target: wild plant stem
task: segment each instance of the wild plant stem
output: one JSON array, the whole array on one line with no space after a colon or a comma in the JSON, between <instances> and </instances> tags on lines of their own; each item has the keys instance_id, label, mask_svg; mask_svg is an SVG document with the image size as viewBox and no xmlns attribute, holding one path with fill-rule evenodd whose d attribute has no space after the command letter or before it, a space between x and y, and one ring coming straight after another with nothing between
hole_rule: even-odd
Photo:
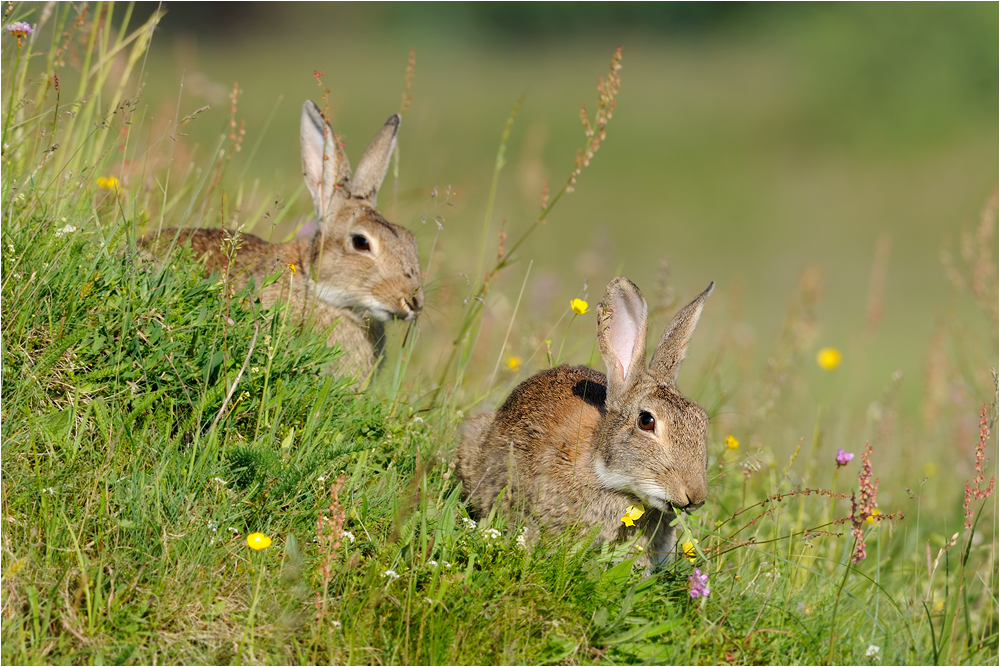
<instances>
[{"instance_id":1,"label":"wild plant stem","mask_svg":"<svg viewBox=\"0 0 1000 667\"><path fill-rule=\"evenodd\" d=\"M562 338L559 349L557 353L555 361L556 365L560 364L563 348L571 326L577 317L577 315L574 310L574 313L567 325L566 329Z\"/></svg>"},{"instance_id":2,"label":"wild plant stem","mask_svg":"<svg viewBox=\"0 0 1000 667\"><path fill-rule=\"evenodd\" d=\"M845 572L838 587L831 619L831 624L828 660L828 664L833 664L836 632L836 625L837 613L843 590L852 565L851 556L849 556L845 566ZM854 554L857 543L857 537L855 537L849 554Z\"/></svg>"},{"instance_id":3,"label":"wild plant stem","mask_svg":"<svg viewBox=\"0 0 1000 667\"><path fill-rule=\"evenodd\" d=\"M480 244L480 251L476 274L482 275L483 268L490 227L498 189L499 177L502 170L506 163L505 155L513 125L525 98L523 93L516 102L506 122L496 156L493 174L484 218Z\"/></svg>"},{"instance_id":4,"label":"wild plant stem","mask_svg":"<svg viewBox=\"0 0 1000 667\"><path fill-rule=\"evenodd\" d=\"M8 112L4 122L1 142L6 145L8 138L8 134L13 117L13 112L16 99L16 92L18 67L21 48L19 38L15 53L15 61L12 73L11 92L8 108Z\"/></svg>"},{"instance_id":5,"label":"wild plant stem","mask_svg":"<svg viewBox=\"0 0 1000 667\"><path fill-rule=\"evenodd\" d=\"M508 326L503 343L500 350L487 390L493 386L503 355L503 353L509 339L515 317L518 311L532 266L534 262L530 262L527 270L512 314Z\"/></svg>"}]
</instances>

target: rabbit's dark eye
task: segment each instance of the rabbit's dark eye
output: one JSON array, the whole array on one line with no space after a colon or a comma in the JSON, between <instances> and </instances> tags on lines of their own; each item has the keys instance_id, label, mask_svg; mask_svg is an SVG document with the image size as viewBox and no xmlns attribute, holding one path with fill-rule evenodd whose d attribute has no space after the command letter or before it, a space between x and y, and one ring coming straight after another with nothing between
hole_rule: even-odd
<instances>
[{"instance_id":1,"label":"rabbit's dark eye","mask_svg":"<svg viewBox=\"0 0 1000 667\"><path fill-rule=\"evenodd\" d=\"M357 251L362 252L367 252L371 250L370 244L367 238L362 235L353 235L351 240L353 248Z\"/></svg>"},{"instance_id":2,"label":"rabbit's dark eye","mask_svg":"<svg viewBox=\"0 0 1000 667\"><path fill-rule=\"evenodd\" d=\"M637 419L637 426L642 430L652 432L655 428L655 419L649 412L641 411Z\"/></svg>"}]
</instances>

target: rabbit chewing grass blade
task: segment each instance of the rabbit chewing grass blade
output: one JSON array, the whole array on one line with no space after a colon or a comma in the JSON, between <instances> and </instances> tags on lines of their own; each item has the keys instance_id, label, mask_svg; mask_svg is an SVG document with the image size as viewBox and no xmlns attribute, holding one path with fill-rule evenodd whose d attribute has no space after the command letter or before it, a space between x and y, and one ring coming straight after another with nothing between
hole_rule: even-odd
<instances>
[{"instance_id":1,"label":"rabbit chewing grass blade","mask_svg":"<svg viewBox=\"0 0 1000 667\"><path fill-rule=\"evenodd\" d=\"M688 511L701 506L707 497L707 414L700 406L684 397L675 385L676 373L713 283L672 319L658 345L650 366L646 368L647 305L638 288L626 278L615 278L609 285L597 312L599 346L609 373L607 377L587 367L562 365L539 373L517 386L496 412L472 416L463 424L456 465L464 496L475 516L484 517L496 509L524 517L531 535L540 529L557 531L573 528L596 532L598 541L635 541L642 553L639 561L651 568L663 562L674 548L673 520L677 509Z\"/></svg>"}]
</instances>

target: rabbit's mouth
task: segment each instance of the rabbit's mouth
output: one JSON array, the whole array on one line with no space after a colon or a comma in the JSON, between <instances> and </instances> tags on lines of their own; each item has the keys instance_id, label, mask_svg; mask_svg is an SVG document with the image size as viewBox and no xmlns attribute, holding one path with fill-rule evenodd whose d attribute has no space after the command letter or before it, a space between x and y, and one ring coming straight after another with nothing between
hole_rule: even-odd
<instances>
[{"instance_id":1,"label":"rabbit's mouth","mask_svg":"<svg viewBox=\"0 0 1000 667\"><path fill-rule=\"evenodd\" d=\"M372 316L383 321L394 320L409 321L413 321L417 319L421 309L418 303L413 300L407 300L401 297L397 308L393 309L386 308L383 304L376 301L370 309Z\"/></svg>"},{"instance_id":2,"label":"rabbit's mouth","mask_svg":"<svg viewBox=\"0 0 1000 667\"><path fill-rule=\"evenodd\" d=\"M681 495L684 496L684 501L672 500L661 494L655 494L648 497L648 504L658 509L662 512L672 514L676 514L680 512L690 513L698 509L704 505L704 501L698 502L693 502L682 490ZM643 498L640 494L638 497Z\"/></svg>"},{"instance_id":3,"label":"rabbit's mouth","mask_svg":"<svg viewBox=\"0 0 1000 667\"><path fill-rule=\"evenodd\" d=\"M400 298L400 308L394 315L395 319L400 319L406 321L412 321L417 319L422 309L422 305L420 299L415 295L408 299L404 298Z\"/></svg>"}]
</instances>

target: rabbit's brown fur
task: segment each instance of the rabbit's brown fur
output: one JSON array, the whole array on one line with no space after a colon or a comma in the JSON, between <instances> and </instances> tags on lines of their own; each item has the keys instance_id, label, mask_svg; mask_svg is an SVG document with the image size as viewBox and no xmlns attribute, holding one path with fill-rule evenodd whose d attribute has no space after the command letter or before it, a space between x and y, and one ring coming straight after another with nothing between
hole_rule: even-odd
<instances>
[{"instance_id":1,"label":"rabbit's brown fur","mask_svg":"<svg viewBox=\"0 0 1000 667\"><path fill-rule=\"evenodd\" d=\"M376 208L377 194L393 153L400 120L398 115L391 116L365 152L354 175L329 126L312 102L304 103L302 115L301 140L303 173L313 199L318 225L312 238L273 245L251 234L242 234L231 266L224 248L230 233L217 229L167 230L162 234L143 237L139 242L158 254L169 253L174 246L189 246L205 263L208 271L226 272L242 283L252 278L258 285L277 269L287 274L263 290L262 303L266 306L287 298L294 312L321 330L330 330L328 345L338 344L343 350L339 371L364 379L371 373L380 358L384 342L384 322L393 319L414 320L424 306L416 238L406 229L387 221Z\"/></svg>"},{"instance_id":2,"label":"rabbit's brown fur","mask_svg":"<svg viewBox=\"0 0 1000 667\"><path fill-rule=\"evenodd\" d=\"M637 540L647 563L655 566L673 550L673 528L669 527L675 508L689 510L700 506L707 497L707 415L699 405L685 398L675 386L676 372L711 287L675 316L666 330L647 371L645 363L646 306L638 290L628 279L616 278L608 287L604 302L598 307L598 336L611 378L586 367L561 366L538 373L517 387L496 412L472 417L464 424L457 456L457 472L463 486L463 495L480 517L489 513L504 488L502 509L522 514L533 524L555 531L575 526L588 530L596 528L599 541ZM621 520L628 506L642 502L646 513L629 528ZM640 430L638 420L644 412L654 420L653 431Z\"/></svg>"}]
</instances>

